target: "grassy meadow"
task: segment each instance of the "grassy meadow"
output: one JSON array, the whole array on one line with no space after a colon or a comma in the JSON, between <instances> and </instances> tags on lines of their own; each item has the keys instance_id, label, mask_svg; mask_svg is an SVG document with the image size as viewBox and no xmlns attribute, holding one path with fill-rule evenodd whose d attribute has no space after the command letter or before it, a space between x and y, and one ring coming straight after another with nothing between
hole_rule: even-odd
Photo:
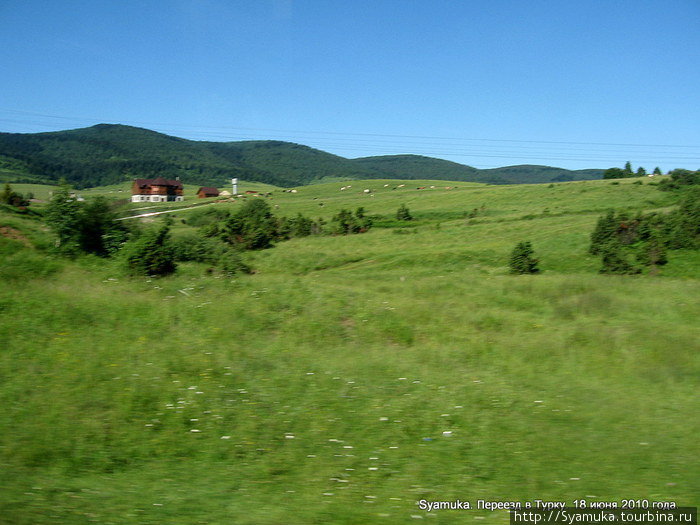
<instances>
[{"instance_id":1,"label":"grassy meadow","mask_svg":"<svg viewBox=\"0 0 700 525\"><path fill-rule=\"evenodd\" d=\"M243 256L256 273L228 278L206 274L204 264L182 263L174 276L158 279L126 278L117 261L88 257L71 260L50 257L51 238L39 220L5 212L0 215L0 405L0 523L217 524L407 523L508 523L508 511L428 511L418 509L417 500L566 501L618 501L631 498L698 506L700 490L700 397L700 255L690 250L669 251L669 264L657 275L599 276L600 259L587 254L588 239L598 217L608 209L663 210L675 205L674 194L629 180L510 186L438 181L343 181L299 187L296 194L273 189L274 214L330 218L342 208L364 207L376 226L363 235L296 238ZM543 274L522 276L508 275L508 257L516 242L531 240ZM175 212L174 236L193 231L190 222L202 209ZM393 217L400 204L406 204L416 220L402 223ZM235 210L241 202L211 204Z\"/></svg>"}]
</instances>

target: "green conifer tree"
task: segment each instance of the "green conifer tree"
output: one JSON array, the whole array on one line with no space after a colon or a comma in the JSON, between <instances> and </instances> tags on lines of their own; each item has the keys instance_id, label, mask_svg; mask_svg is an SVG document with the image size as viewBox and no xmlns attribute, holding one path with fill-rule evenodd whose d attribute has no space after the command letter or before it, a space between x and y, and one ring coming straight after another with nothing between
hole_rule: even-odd
<instances>
[{"instance_id":1,"label":"green conifer tree","mask_svg":"<svg viewBox=\"0 0 700 525\"><path fill-rule=\"evenodd\" d=\"M9 204L11 201L14 193L9 183L5 183L4 188L2 192L0 192L0 203L5 204Z\"/></svg>"},{"instance_id":2,"label":"green conifer tree","mask_svg":"<svg viewBox=\"0 0 700 525\"><path fill-rule=\"evenodd\" d=\"M627 161L623 170L623 177L632 177L633 175L632 167L630 162L628 161Z\"/></svg>"},{"instance_id":3,"label":"green conifer tree","mask_svg":"<svg viewBox=\"0 0 700 525\"><path fill-rule=\"evenodd\" d=\"M539 261L533 257L534 252L531 244L528 240L517 244L513 251L512 251L509 263L510 273L517 274L535 274L540 272L537 266Z\"/></svg>"},{"instance_id":4,"label":"green conifer tree","mask_svg":"<svg viewBox=\"0 0 700 525\"><path fill-rule=\"evenodd\" d=\"M667 264L668 261L664 245L659 236L656 232L652 232L649 236L647 240L643 245L637 256L637 260L643 264L651 267L652 274L656 271L656 267Z\"/></svg>"},{"instance_id":5,"label":"green conifer tree","mask_svg":"<svg viewBox=\"0 0 700 525\"><path fill-rule=\"evenodd\" d=\"M595 255L599 254L603 246L607 244L615 238L619 221L616 219L614 210L609 210L605 216L599 218L595 228L591 236L591 243L589 249L589 253Z\"/></svg>"},{"instance_id":6,"label":"green conifer tree","mask_svg":"<svg viewBox=\"0 0 700 525\"><path fill-rule=\"evenodd\" d=\"M602 266L598 273L609 274L635 274L640 273L640 270L629 263L622 252L621 245L616 241L612 241L603 246L600 251L602 258Z\"/></svg>"},{"instance_id":7,"label":"green conifer tree","mask_svg":"<svg viewBox=\"0 0 700 525\"><path fill-rule=\"evenodd\" d=\"M400 221L409 221L413 220L413 218L405 204L402 204L399 208L396 213L396 219Z\"/></svg>"}]
</instances>

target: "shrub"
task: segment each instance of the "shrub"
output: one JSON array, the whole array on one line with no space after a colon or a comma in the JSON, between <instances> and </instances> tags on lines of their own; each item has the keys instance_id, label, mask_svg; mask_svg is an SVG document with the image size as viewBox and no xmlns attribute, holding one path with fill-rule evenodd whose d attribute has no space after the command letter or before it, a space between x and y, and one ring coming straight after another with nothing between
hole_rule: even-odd
<instances>
[{"instance_id":1,"label":"shrub","mask_svg":"<svg viewBox=\"0 0 700 525\"><path fill-rule=\"evenodd\" d=\"M408 221L413 220L413 218L405 204L402 204L399 208L396 213L396 219L402 221Z\"/></svg>"},{"instance_id":2,"label":"shrub","mask_svg":"<svg viewBox=\"0 0 700 525\"><path fill-rule=\"evenodd\" d=\"M602 266L598 273L607 274L636 274L640 273L640 270L631 265L623 255L620 244L618 242L612 241L601 248L602 260Z\"/></svg>"},{"instance_id":3,"label":"shrub","mask_svg":"<svg viewBox=\"0 0 700 525\"><path fill-rule=\"evenodd\" d=\"M157 276L164 276L172 273L176 270L175 253L169 237L170 227L166 224L156 231L147 232L139 238L127 244L124 249L124 259L128 272L134 275Z\"/></svg>"},{"instance_id":4,"label":"shrub","mask_svg":"<svg viewBox=\"0 0 700 525\"><path fill-rule=\"evenodd\" d=\"M45 220L48 226L57 237L56 244L57 249L64 254L73 255L82 252L105 257L113 254L121 248L128 238L128 230L122 222L115 221L116 215L110 203L105 197L99 196L88 202L79 202L72 196L68 185L63 184L55 192L46 209Z\"/></svg>"},{"instance_id":5,"label":"shrub","mask_svg":"<svg viewBox=\"0 0 700 525\"><path fill-rule=\"evenodd\" d=\"M29 197L25 198L22 194L17 193L13 191L9 183L6 183L3 190L0 193L0 203L5 204L16 207L24 207L29 205Z\"/></svg>"},{"instance_id":6,"label":"shrub","mask_svg":"<svg viewBox=\"0 0 700 525\"><path fill-rule=\"evenodd\" d=\"M364 214L364 209L359 207L355 215L349 210L341 209L340 212L333 217L331 223L331 233L336 234L343 235L361 233L368 231L372 224L371 219Z\"/></svg>"},{"instance_id":7,"label":"shrub","mask_svg":"<svg viewBox=\"0 0 700 525\"><path fill-rule=\"evenodd\" d=\"M45 211L45 221L49 228L57 237L56 244L56 248L62 252L71 254L78 252L78 217L80 205L70 194L70 187L63 182L54 193Z\"/></svg>"},{"instance_id":8,"label":"shrub","mask_svg":"<svg viewBox=\"0 0 700 525\"><path fill-rule=\"evenodd\" d=\"M273 242L277 237L277 222L273 215L267 202L261 199L254 199L246 202L236 214L229 217L220 231L224 240L232 245L241 247L248 250L257 250L273 247Z\"/></svg>"},{"instance_id":9,"label":"shrub","mask_svg":"<svg viewBox=\"0 0 700 525\"><path fill-rule=\"evenodd\" d=\"M191 261L209 263L215 263L226 246L214 239L195 234L190 234L179 237L172 241L172 246L175 260L182 262Z\"/></svg>"},{"instance_id":10,"label":"shrub","mask_svg":"<svg viewBox=\"0 0 700 525\"><path fill-rule=\"evenodd\" d=\"M116 215L112 209L108 200L104 197L99 196L87 203L79 203L76 228L77 244L81 251L104 257L116 253L127 240L128 232L122 221L115 221Z\"/></svg>"},{"instance_id":11,"label":"shrub","mask_svg":"<svg viewBox=\"0 0 700 525\"><path fill-rule=\"evenodd\" d=\"M509 265L510 273L517 274L535 274L541 271L536 267L539 261L533 257L533 251L531 243L528 240L517 244L512 253L511 254Z\"/></svg>"},{"instance_id":12,"label":"shrub","mask_svg":"<svg viewBox=\"0 0 700 525\"><path fill-rule=\"evenodd\" d=\"M666 250L663 243L657 234L653 233L649 237L646 243L642 246L641 250L637 255L637 260L643 264L654 268L657 266L665 265L668 261L666 254Z\"/></svg>"},{"instance_id":13,"label":"shrub","mask_svg":"<svg viewBox=\"0 0 700 525\"><path fill-rule=\"evenodd\" d=\"M198 227L213 224L227 220L230 215L229 211L225 209L221 209L214 206L209 206L197 210L193 210L188 216L188 224L192 226Z\"/></svg>"},{"instance_id":14,"label":"shrub","mask_svg":"<svg viewBox=\"0 0 700 525\"><path fill-rule=\"evenodd\" d=\"M234 251L229 249L224 251L219 258L216 265L219 270L223 275L230 276L240 273L251 273L251 269L242 260L239 254Z\"/></svg>"}]
</instances>

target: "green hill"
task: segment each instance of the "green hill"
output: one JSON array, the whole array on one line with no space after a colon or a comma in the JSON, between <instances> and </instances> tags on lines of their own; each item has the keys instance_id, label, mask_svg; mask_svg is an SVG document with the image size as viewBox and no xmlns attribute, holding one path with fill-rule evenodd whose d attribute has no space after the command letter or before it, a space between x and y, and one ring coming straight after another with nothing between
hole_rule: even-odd
<instances>
[{"instance_id":1,"label":"green hill","mask_svg":"<svg viewBox=\"0 0 700 525\"><path fill-rule=\"evenodd\" d=\"M382 174L384 178L446 180L481 182L479 175L480 170L475 168L446 160L417 155L393 155L389 156L377 156L354 159L353 162L365 168Z\"/></svg>"},{"instance_id":2,"label":"green hill","mask_svg":"<svg viewBox=\"0 0 700 525\"><path fill-rule=\"evenodd\" d=\"M601 179L603 170L595 169L575 170L573 171L555 167L536 165L518 165L484 170L480 170L480 177L479 181L494 184L513 184L532 183L563 182L585 180Z\"/></svg>"},{"instance_id":3,"label":"green hill","mask_svg":"<svg viewBox=\"0 0 700 525\"><path fill-rule=\"evenodd\" d=\"M447 180L499 183L529 183L602 178L602 170L571 171L544 166L521 166L484 170L440 159L416 155L404 155L369 157L351 160L303 145L279 141L212 142L187 140L141 128L121 125L100 124L88 128L34 134L0 133L0 180L30 183L49 183L64 178L78 188L116 184L132 178L158 176L179 177L188 184L223 186L233 177L287 187L308 184L320 180L393 178Z\"/></svg>"}]
</instances>

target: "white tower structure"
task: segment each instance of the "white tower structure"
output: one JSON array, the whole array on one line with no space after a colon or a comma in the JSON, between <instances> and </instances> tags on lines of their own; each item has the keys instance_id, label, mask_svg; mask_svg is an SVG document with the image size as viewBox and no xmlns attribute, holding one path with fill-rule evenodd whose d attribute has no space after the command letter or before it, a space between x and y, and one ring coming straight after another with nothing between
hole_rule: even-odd
<instances>
[{"instance_id":1,"label":"white tower structure","mask_svg":"<svg viewBox=\"0 0 700 525\"><path fill-rule=\"evenodd\" d=\"M235 196L238 194L237 187L238 183L238 179L236 178L232 178L231 180L232 184L233 196Z\"/></svg>"}]
</instances>

